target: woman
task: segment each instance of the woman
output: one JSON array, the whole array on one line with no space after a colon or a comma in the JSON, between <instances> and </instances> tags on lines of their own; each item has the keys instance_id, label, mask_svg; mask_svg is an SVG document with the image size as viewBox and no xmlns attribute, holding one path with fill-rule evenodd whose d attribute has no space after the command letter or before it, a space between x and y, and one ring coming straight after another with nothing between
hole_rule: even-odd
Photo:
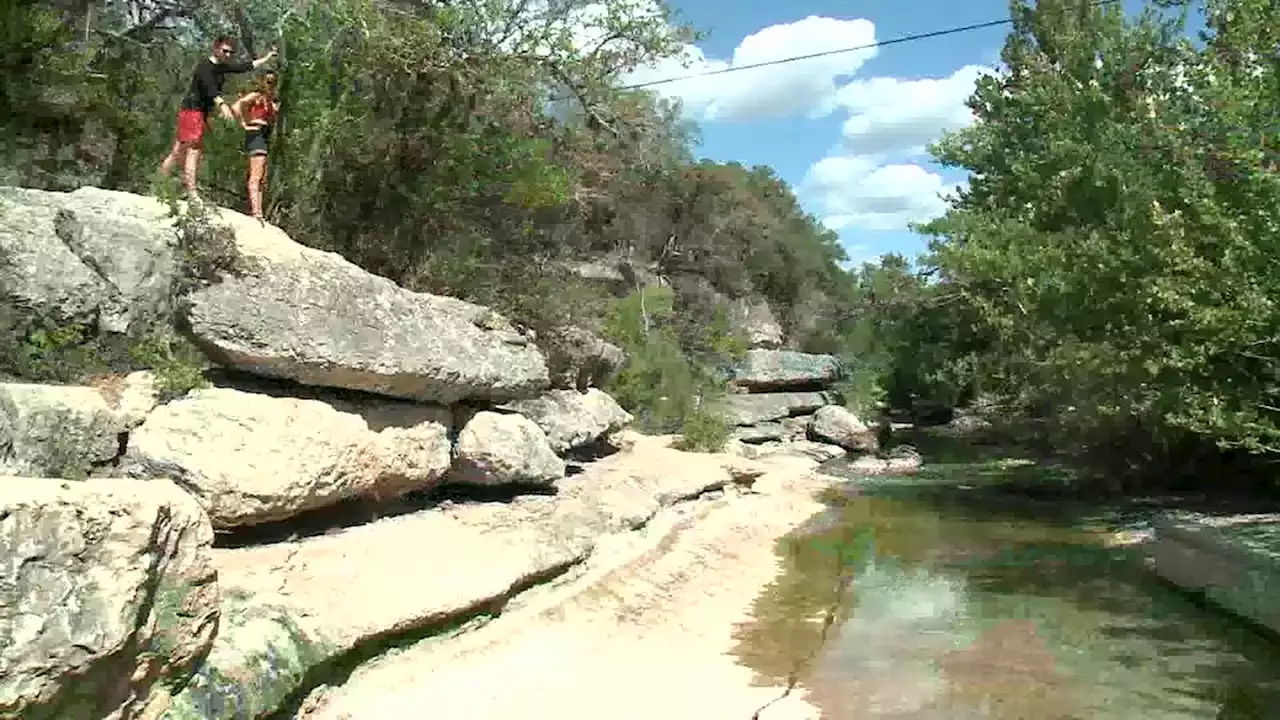
<instances>
[{"instance_id":1,"label":"woman","mask_svg":"<svg viewBox=\"0 0 1280 720\"><path fill-rule=\"evenodd\" d=\"M271 131L280 107L276 93L277 77L275 71L267 71L258 76L256 90L238 98L232 112L240 118L245 132L245 150L249 157L247 191L251 213L254 218L264 223L262 203L267 167L267 161Z\"/></svg>"}]
</instances>

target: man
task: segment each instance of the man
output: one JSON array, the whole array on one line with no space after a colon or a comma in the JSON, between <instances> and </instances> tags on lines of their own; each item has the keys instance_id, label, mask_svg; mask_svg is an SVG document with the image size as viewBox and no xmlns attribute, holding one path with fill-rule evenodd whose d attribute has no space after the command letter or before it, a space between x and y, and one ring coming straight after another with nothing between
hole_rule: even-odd
<instances>
[{"instance_id":1,"label":"man","mask_svg":"<svg viewBox=\"0 0 1280 720\"><path fill-rule=\"evenodd\" d=\"M177 137L171 151L161 164L160 171L166 176L171 175L174 167L181 162L183 166L183 183L190 197L197 200L196 180L203 147L203 135L211 114L216 108L224 119L237 120L233 109L221 96L226 75L244 73L257 68L277 56L275 48L262 57L250 62L236 62L231 59L235 49L234 42L226 36L215 39L212 55L202 60L194 70L189 88L181 103L177 119Z\"/></svg>"}]
</instances>

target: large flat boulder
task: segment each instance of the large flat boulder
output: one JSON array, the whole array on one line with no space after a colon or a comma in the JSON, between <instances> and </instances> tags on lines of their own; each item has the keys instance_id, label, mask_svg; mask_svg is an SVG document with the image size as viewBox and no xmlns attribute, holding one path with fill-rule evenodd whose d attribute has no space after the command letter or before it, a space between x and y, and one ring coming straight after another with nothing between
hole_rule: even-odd
<instances>
[{"instance_id":1,"label":"large flat boulder","mask_svg":"<svg viewBox=\"0 0 1280 720\"><path fill-rule=\"evenodd\" d=\"M641 527L663 508L738 481L741 459L725 455L686 453L669 448L670 438L638 437L635 447L592 464L586 472L557 481L557 495L523 496L509 502L472 503L396 517L295 542L214 551L221 584L259 594L280 595L297 610L301 626L313 635L332 639L336 649L348 649L391 634L409 631L475 611L497 607L512 593L584 561L605 535Z\"/></svg>"},{"instance_id":2,"label":"large flat boulder","mask_svg":"<svg viewBox=\"0 0 1280 720\"><path fill-rule=\"evenodd\" d=\"M106 332L121 333L141 330L170 316L176 233L167 207L156 200L131 194L86 187L67 193L0 187L0 329L9 324L20 326L33 320L50 320L61 323L79 322Z\"/></svg>"},{"instance_id":3,"label":"large flat boulder","mask_svg":"<svg viewBox=\"0 0 1280 720\"><path fill-rule=\"evenodd\" d=\"M171 477L196 496L217 529L222 529L281 520L356 497L388 499L434 485L451 465L448 410L394 401L370 399L360 404L298 398L285 398L228 388L205 388L156 409L130 434L119 472L134 477Z\"/></svg>"},{"instance_id":4,"label":"large flat boulder","mask_svg":"<svg viewBox=\"0 0 1280 720\"><path fill-rule=\"evenodd\" d=\"M223 209L215 221L231 228L248 271L191 293L184 308L186 323L198 344L218 363L255 374L286 379L307 385L343 388L444 405L472 399L498 402L533 396L550 385L545 359L531 341L501 316L484 307L456 299L408 291L384 278L368 273L336 254L298 245L280 229Z\"/></svg>"},{"instance_id":5,"label":"large flat boulder","mask_svg":"<svg viewBox=\"0 0 1280 720\"><path fill-rule=\"evenodd\" d=\"M735 369L734 383L753 392L774 391L795 388L823 387L836 381L842 376L843 368L839 359L830 355L812 354L786 350L764 349L750 350Z\"/></svg>"},{"instance_id":6,"label":"large flat boulder","mask_svg":"<svg viewBox=\"0 0 1280 720\"><path fill-rule=\"evenodd\" d=\"M42 478L0 477L0 680L0 717L28 720L99 720L109 716L121 718L143 717L160 695L152 691L159 681L181 682L211 645L218 618L218 593L210 551L214 531L195 500L165 480L124 480L68 482Z\"/></svg>"},{"instance_id":7,"label":"large flat boulder","mask_svg":"<svg viewBox=\"0 0 1280 720\"><path fill-rule=\"evenodd\" d=\"M828 392L781 392L779 393L737 394L727 395L723 400L721 407L727 422L733 425L755 425L770 421L775 421L794 416L811 414L819 408L834 402L834 397Z\"/></svg>"}]
</instances>

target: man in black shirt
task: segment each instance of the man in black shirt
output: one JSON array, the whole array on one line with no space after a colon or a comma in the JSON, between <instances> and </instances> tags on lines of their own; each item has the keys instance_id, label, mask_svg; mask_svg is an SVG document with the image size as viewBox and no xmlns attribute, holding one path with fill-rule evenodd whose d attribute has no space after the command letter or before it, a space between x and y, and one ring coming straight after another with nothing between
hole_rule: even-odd
<instances>
[{"instance_id":1,"label":"man in black shirt","mask_svg":"<svg viewBox=\"0 0 1280 720\"><path fill-rule=\"evenodd\" d=\"M171 151L161 164L160 171L168 177L178 163L183 163L183 183L190 197L197 198L196 179L203 148L203 135L211 114L216 108L225 119L236 120L233 108L220 96L227 75L247 72L261 66L275 57L277 52L273 49L264 56L251 62L231 60L235 49L234 42L224 35L215 40L212 54L197 65L193 73L189 88L181 103L177 120L177 137Z\"/></svg>"}]
</instances>

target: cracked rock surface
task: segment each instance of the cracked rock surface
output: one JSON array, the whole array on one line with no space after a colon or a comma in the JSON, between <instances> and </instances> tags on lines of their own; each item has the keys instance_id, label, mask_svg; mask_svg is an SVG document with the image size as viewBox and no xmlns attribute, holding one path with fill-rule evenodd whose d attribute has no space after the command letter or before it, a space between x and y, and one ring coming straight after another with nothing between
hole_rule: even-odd
<instances>
[{"instance_id":1,"label":"cracked rock surface","mask_svg":"<svg viewBox=\"0 0 1280 720\"><path fill-rule=\"evenodd\" d=\"M795 693L783 698L784 688L755 685L753 672L734 661L735 626L748 620L752 601L778 572L775 540L821 508L812 494L832 480L812 473L813 460L778 456L761 463L765 471L747 491L730 484L721 500L679 506L656 514L640 533L613 536L597 544L581 575L571 581L532 592L515 607L482 628L444 642L424 643L361 666L343 686L315 693L300 716L309 720L352 720L419 716L422 708L431 708L433 715L481 720L527 717L637 720L732 719L816 720L818 712Z\"/></svg>"},{"instance_id":2,"label":"cracked rock surface","mask_svg":"<svg viewBox=\"0 0 1280 720\"><path fill-rule=\"evenodd\" d=\"M218 589L209 551L214 532L195 500L165 480L113 480L109 482L69 482L46 478L0 477L0 620L0 717L27 720L98 720L109 717L144 717L157 698L158 682L180 680L211 646L218 618Z\"/></svg>"},{"instance_id":3,"label":"cracked rock surface","mask_svg":"<svg viewBox=\"0 0 1280 720\"><path fill-rule=\"evenodd\" d=\"M85 187L69 193L0 187L0 300L0 312L21 322L36 317L54 317L96 325L105 331L117 333L143 328L172 314L170 286L175 270L173 246L176 236L168 210L160 201L127 193Z\"/></svg>"}]
</instances>

